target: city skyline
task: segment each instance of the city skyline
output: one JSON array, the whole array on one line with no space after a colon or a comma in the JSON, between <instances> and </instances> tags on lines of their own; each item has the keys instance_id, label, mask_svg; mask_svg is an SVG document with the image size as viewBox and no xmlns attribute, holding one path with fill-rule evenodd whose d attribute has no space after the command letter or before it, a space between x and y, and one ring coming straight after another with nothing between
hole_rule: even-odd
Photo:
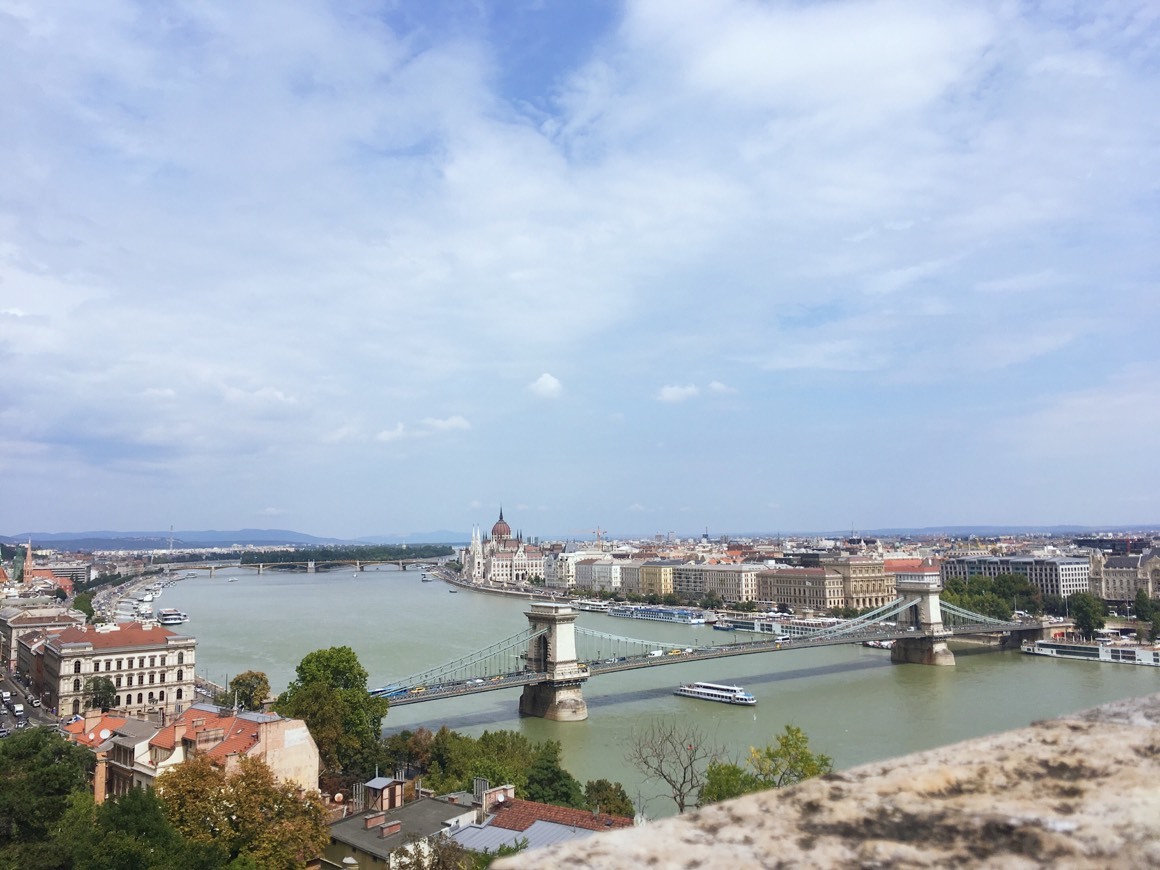
<instances>
[{"instance_id":1,"label":"city skyline","mask_svg":"<svg viewBox=\"0 0 1160 870\"><path fill-rule=\"evenodd\" d=\"M10 120L0 132L0 440L0 533L61 529L290 528L335 539L489 525L499 505L529 534L727 529L842 530L985 525L1141 526L1158 518L1160 385L1156 171L1160 134L1147 109L1159 90L1160 9L1126 0L1071 12L960 2L715 3L366 3L336 7L321 2L161 9L131 3L3 8L0 92Z\"/></svg>"}]
</instances>

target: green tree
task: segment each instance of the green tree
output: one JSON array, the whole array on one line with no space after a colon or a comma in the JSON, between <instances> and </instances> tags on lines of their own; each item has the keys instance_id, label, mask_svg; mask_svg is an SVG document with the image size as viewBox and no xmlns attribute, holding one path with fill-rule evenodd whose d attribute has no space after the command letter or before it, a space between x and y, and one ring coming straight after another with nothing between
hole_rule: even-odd
<instances>
[{"instance_id":1,"label":"green tree","mask_svg":"<svg viewBox=\"0 0 1160 870\"><path fill-rule=\"evenodd\" d=\"M252 711L260 711L270 692L270 685L267 675L261 671L247 670L230 680L228 688L228 703L234 703L235 699L238 706L244 709Z\"/></svg>"},{"instance_id":2,"label":"green tree","mask_svg":"<svg viewBox=\"0 0 1160 870\"><path fill-rule=\"evenodd\" d=\"M1137 590L1134 603L1134 607L1137 620L1148 622L1153 618L1153 602L1145 590L1142 588Z\"/></svg>"},{"instance_id":3,"label":"green tree","mask_svg":"<svg viewBox=\"0 0 1160 870\"><path fill-rule=\"evenodd\" d=\"M0 740L0 852L12 844L46 842L51 829L67 810L67 798L71 792L88 789L88 777L94 765L94 757L88 750L72 744L55 732L40 728L27 728Z\"/></svg>"},{"instance_id":4,"label":"green tree","mask_svg":"<svg viewBox=\"0 0 1160 870\"><path fill-rule=\"evenodd\" d=\"M1104 627L1106 623L1103 613L1104 609L1103 602L1088 593L1078 592L1068 597L1068 605L1070 614L1075 623L1076 629L1085 637L1090 638L1094 636L1095 632Z\"/></svg>"},{"instance_id":5,"label":"green tree","mask_svg":"<svg viewBox=\"0 0 1160 870\"><path fill-rule=\"evenodd\" d=\"M1051 594L1043 595L1043 602L1044 612L1049 615L1056 616L1064 616L1067 611L1067 606L1063 597L1058 595Z\"/></svg>"},{"instance_id":6,"label":"green tree","mask_svg":"<svg viewBox=\"0 0 1160 870\"><path fill-rule=\"evenodd\" d=\"M737 764L721 761L711 761L706 770L705 782L700 791L699 806L731 799L763 789L762 785L755 775Z\"/></svg>"},{"instance_id":7,"label":"green tree","mask_svg":"<svg viewBox=\"0 0 1160 870\"><path fill-rule=\"evenodd\" d=\"M584 788L584 797L585 807L591 811L634 818L636 813L635 807L621 783L617 782L612 782L606 779L588 780Z\"/></svg>"},{"instance_id":8,"label":"green tree","mask_svg":"<svg viewBox=\"0 0 1160 870\"><path fill-rule=\"evenodd\" d=\"M192 842L221 847L234 866L275 867L303 867L308 860L319 854L329 840L325 810L316 793L301 795L296 785L277 781L269 767L260 758L246 757L240 759L236 772L229 774L204 757L194 757L157 778L157 788L167 819L181 835Z\"/></svg>"},{"instance_id":9,"label":"green tree","mask_svg":"<svg viewBox=\"0 0 1160 870\"><path fill-rule=\"evenodd\" d=\"M85 614L90 622L94 619L95 613L92 605L93 593L89 592L83 592L75 596L72 604L72 608Z\"/></svg>"},{"instance_id":10,"label":"green tree","mask_svg":"<svg viewBox=\"0 0 1160 870\"><path fill-rule=\"evenodd\" d=\"M316 742L325 768L331 772L368 772L378 754L382 722L389 708L386 699L370 696L367 691L367 673L350 647L342 646L315 651L306 655L296 669L296 678L274 703L275 711L285 716L304 720Z\"/></svg>"},{"instance_id":11,"label":"green tree","mask_svg":"<svg viewBox=\"0 0 1160 870\"><path fill-rule=\"evenodd\" d=\"M524 792L527 799L533 801L580 809L585 807L585 800L580 783L574 776L560 766L557 752L549 749L540 752L527 772L527 785Z\"/></svg>"},{"instance_id":12,"label":"green tree","mask_svg":"<svg viewBox=\"0 0 1160 870\"><path fill-rule=\"evenodd\" d=\"M808 738L803 731L795 726L786 725L784 732L776 737L774 742L761 749L751 747L747 761L747 769L735 764L715 761L709 765L705 784L700 793L700 804L703 805L740 796L748 793L793 785L806 779L832 772L834 764L829 756L810 751Z\"/></svg>"},{"instance_id":13,"label":"green tree","mask_svg":"<svg viewBox=\"0 0 1160 870\"><path fill-rule=\"evenodd\" d=\"M87 699L88 706L93 709L108 710L114 706L116 695L116 689L112 680L104 676L86 678L84 685L84 693Z\"/></svg>"}]
</instances>

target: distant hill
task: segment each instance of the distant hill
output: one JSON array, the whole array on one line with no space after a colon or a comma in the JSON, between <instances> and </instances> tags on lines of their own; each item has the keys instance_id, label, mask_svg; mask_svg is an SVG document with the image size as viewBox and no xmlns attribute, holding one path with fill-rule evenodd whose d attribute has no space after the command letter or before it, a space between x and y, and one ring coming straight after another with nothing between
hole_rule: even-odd
<instances>
[{"instance_id":1,"label":"distant hill","mask_svg":"<svg viewBox=\"0 0 1160 870\"><path fill-rule=\"evenodd\" d=\"M268 529L244 529L232 531L202 530L176 530L172 532L146 531L30 532L12 536L0 536L0 542L15 545L23 544L31 539L34 545L62 550L92 551L97 550L168 550L171 538L174 548L250 546L323 546L333 544L354 544L455 543L469 541L470 535L446 531L400 535L367 536L356 539L347 539L320 537L288 530Z\"/></svg>"}]
</instances>

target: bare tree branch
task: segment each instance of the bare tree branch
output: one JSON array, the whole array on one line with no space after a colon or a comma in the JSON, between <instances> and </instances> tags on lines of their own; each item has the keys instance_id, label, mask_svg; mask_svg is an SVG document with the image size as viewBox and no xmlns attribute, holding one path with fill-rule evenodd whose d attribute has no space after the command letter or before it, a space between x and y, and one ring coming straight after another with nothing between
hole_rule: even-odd
<instances>
[{"instance_id":1,"label":"bare tree branch","mask_svg":"<svg viewBox=\"0 0 1160 870\"><path fill-rule=\"evenodd\" d=\"M626 759L649 779L659 780L669 787L671 796L681 813L696 804L699 793L705 781L705 772L709 762L722 753L720 747L711 744L703 731L692 725L680 725L673 721L656 721L646 727L633 730L628 740Z\"/></svg>"}]
</instances>

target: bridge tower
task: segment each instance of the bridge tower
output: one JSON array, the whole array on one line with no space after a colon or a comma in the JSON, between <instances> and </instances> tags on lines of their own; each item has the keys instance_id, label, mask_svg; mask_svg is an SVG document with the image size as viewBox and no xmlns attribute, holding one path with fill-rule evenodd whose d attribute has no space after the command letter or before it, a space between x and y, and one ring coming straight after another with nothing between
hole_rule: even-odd
<instances>
[{"instance_id":1,"label":"bridge tower","mask_svg":"<svg viewBox=\"0 0 1160 870\"><path fill-rule=\"evenodd\" d=\"M576 613L569 604L553 603L532 603L531 610L524 612L533 630L547 629L546 633L530 640L527 654L527 666L534 671L548 674L543 682L525 686L519 702L519 713L524 716L533 716L556 721L582 721L588 717L587 705L582 696L581 685L587 680L588 672L578 664L576 653L575 628Z\"/></svg>"},{"instance_id":2,"label":"bridge tower","mask_svg":"<svg viewBox=\"0 0 1160 870\"><path fill-rule=\"evenodd\" d=\"M316 573L316 565L314 560L308 560L307 565L306 571L310 574Z\"/></svg>"},{"instance_id":3,"label":"bridge tower","mask_svg":"<svg viewBox=\"0 0 1160 870\"><path fill-rule=\"evenodd\" d=\"M946 666L955 665L954 654L947 648L946 641L953 634L943 626L941 617L940 594L943 587L937 568L924 568L912 573L899 573L896 577L896 589L899 597L918 597L919 601L898 616L898 624L915 628L915 636L896 640L892 648L891 661L897 663L915 663Z\"/></svg>"}]
</instances>

